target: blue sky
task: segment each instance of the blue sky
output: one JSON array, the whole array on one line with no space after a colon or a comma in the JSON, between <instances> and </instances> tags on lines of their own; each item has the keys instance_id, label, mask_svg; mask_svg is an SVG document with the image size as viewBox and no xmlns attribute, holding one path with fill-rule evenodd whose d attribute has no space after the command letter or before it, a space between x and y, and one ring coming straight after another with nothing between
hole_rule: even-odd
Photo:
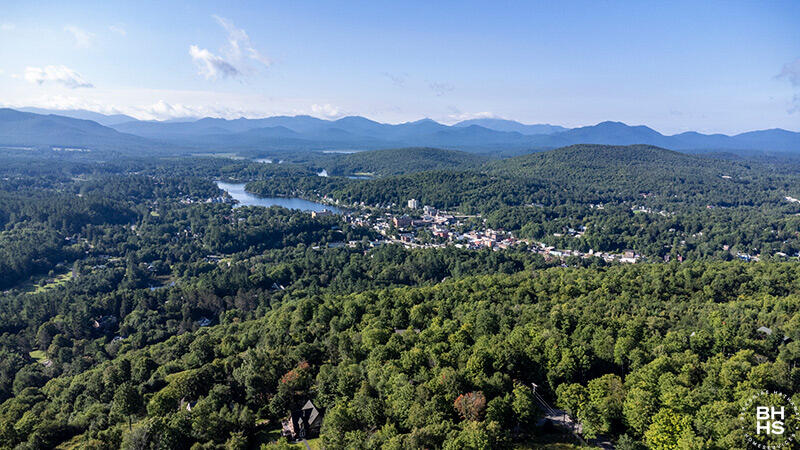
<instances>
[{"instance_id":1,"label":"blue sky","mask_svg":"<svg viewBox=\"0 0 800 450\"><path fill-rule=\"evenodd\" d=\"M279 114L308 114L328 118L356 114L391 123L428 117L447 123L474 117L502 117L529 123L550 123L573 127L611 120L648 125L667 134L691 130L728 133L778 127L800 131L800 2L571 2L566 5L530 2L299 2L110 2L45 2L13 1L0 4L0 104L120 112L148 119L182 116L257 117Z\"/></svg>"}]
</instances>

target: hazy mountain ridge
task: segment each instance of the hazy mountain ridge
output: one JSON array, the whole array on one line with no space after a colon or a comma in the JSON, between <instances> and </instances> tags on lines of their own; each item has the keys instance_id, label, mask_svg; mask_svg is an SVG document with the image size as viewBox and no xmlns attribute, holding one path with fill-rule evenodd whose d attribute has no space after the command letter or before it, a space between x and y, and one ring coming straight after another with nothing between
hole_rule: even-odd
<instances>
[{"instance_id":1,"label":"hazy mountain ridge","mask_svg":"<svg viewBox=\"0 0 800 450\"><path fill-rule=\"evenodd\" d=\"M674 135L664 135L644 125L633 126L618 122L607 121L594 125L571 129L550 125L527 125L499 119L476 119L449 126L427 119L393 125L376 122L359 116L352 116L334 120L319 119L308 116L277 116L264 119L204 119L194 122L168 124L136 122L114 126L117 130L146 137L164 139L173 129L182 129L186 132L205 133L211 124L234 133L265 127L283 126L298 133L297 138L308 140L345 139L347 135L342 133L333 136L331 130L339 130L349 133L355 141L367 141L374 144L452 147L525 147L533 149L547 149L579 144L625 145L644 144L679 150L729 150L800 151L800 133L779 129L753 131L730 136L722 134L704 134L696 132L686 132Z\"/></svg>"},{"instance_id":2,"label":"hazy mountain ridge","mask_svg":"<svg viewBox=\"0 0 800 450\"><path fill-rule=\"evenodd\" d=\"M123 149L136 148L158 148L157 144L139 136L123 133L90 120L78 119L55 115L43 115L18 111L10 109L0 109L0 145L13 146L32 146L36 147L57 146L89 148Z\"/></svg>"},{"instance_id":3,"label":"hazy mountain ridge","mask_svg":"<svg viewBox=\"0 0 800 450\"><path fill-rule=\"evenodd\" d=\"M548 124L524 124L516 121L496 118L484 118L480 119L470 119L459 122L453 125L455 127L465 127L473 125L477 125L489 129L497 131L516 132L527 135L552 134L569 130L567 128L560 126Z\"/></svg>"},{"instance_id":4,"label":"hazy mountain ridge","mask_svg":"<svg viewBox=\"0 0 800 450\"><path fill-rule=\"evenodd\" d=\"M104 114L82 109L63 110L59 110L31 107L25 107L23 108L14 108L18 111L46 115L57 115L71 118L94 121L105 126L109 126L137 120L133 117L123 114Z\"/></svg>"},{"instance_id":5,"label":"hazy mountain ridge","mask_svg":"<svg viewBox=\"0 0 800 450\"><path fill-rule=\"evenodd\" d=\"M195 151L226 149L255 149L267 147L285 150L340 148L372 149L410 147L436 147L482 153L511 150L517 154L578 144L627 145L641 144L685 151L727 151L800 152L800 133L779 129L753 131L731 136L720 134L705 135L694 131L668 136L642 125L635 126L609 121L593 125L544 134L528 134L518 131L502 131L481 126L477 123L508 129L524 125L511 121L481 119L463 122L450 126L428 119L398 124L385 124L356 115L333 120L320 119L309 116L278 116L259 119L234 119L206 118L185 122L131 121L104 126L96 122L56 115L42 115L3 109L0 115L0 145L66 145L151 148L169 146L176 148L188 148ZM523 131L541 127L546 131L555 131L555 125L525 125ZM14 114L28 114L23 122L16 121ZM121 120L119 116L108 116L108 121Z\"/></svg>"}]
</instances>

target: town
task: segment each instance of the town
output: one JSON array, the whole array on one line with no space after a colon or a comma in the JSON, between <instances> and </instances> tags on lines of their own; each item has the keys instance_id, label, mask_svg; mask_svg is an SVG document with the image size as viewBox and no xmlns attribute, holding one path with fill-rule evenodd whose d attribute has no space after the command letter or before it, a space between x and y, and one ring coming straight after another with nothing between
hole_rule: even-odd
<instances>
[{"instance_id":1,"label":"town","mask_svg":"<svg viewBox=\"0 0 800 450\"><path fill-rule=\"evenodd\" d=\"M469 215L439 210L433 206L423 205L416 199L409 199L406 206L400 213L396 207L387 208L379 206L369 207L365 205L344 205L329 197L324 197L322 201L339 206L350 206L354 209L343 212L343 219L349 224L373 229L385 239L372 242L372 246L391 243L403 245L407 248L441 248L453 245L458 248L499 250L524 245L532 252L543 255L546 260L563 260L570 257L586 258L600 258L607 262L634 263L641 261L643 256L630 249L618 254L592 251L584 252L572 249L558 249L541 242L515 237L511 232L487 227L484 219L479 215ZM585 226L578 229L571 228L566 231L566 235L577 238L585 232ZM331 210L312 211L314 217L334 214ZM349 245L357 245L354 241Z\"/></svg>"}]
</instances>

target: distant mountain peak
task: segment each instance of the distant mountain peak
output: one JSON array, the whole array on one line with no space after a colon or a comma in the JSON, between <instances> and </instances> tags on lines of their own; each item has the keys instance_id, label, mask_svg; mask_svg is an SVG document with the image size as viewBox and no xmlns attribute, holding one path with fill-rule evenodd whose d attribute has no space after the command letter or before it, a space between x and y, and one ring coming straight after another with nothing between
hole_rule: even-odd
<instances>
[{"instance_id":1,"label":"distant mountain peak","mask_svg":"<svg viewBox=\"0 0 800 450\"><path fill-rule=\"evenodd\" d=\"M443 125L428 117L414 121L410 122L406 123L413 124L432 124Z\"/></svg>"},{"instance_id":2,"label":"distant mountain peak","mask_svg":"<svg viewBox=\"0 0 800 450\"><path fill-rule=\"evenodd\" d=\"M526 135L548 135L568 130L561 126L546 124L525 124L511 120L496 118L479 118L461 121L452 126L457 127L480 126L487 129L504 132L514 132Z\"/></svg>"}]
</instances>

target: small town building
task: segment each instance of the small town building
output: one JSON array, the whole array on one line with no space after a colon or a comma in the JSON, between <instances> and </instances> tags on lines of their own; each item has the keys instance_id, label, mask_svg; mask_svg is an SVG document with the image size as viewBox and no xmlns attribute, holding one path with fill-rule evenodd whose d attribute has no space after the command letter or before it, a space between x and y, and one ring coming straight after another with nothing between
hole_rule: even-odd
<instances>
[{"instance_id":1,"label":"small town building","mask_svg":"<svg viewBox=\"0 0 800 450\"><path fill-rule=\"evenodd\" d=\"M405 228L411 225L412 221L410 217L406 216L401 216L403 217L395 217L392 219L393 223L396 228Z\"/></svg>"}]
</instances>

